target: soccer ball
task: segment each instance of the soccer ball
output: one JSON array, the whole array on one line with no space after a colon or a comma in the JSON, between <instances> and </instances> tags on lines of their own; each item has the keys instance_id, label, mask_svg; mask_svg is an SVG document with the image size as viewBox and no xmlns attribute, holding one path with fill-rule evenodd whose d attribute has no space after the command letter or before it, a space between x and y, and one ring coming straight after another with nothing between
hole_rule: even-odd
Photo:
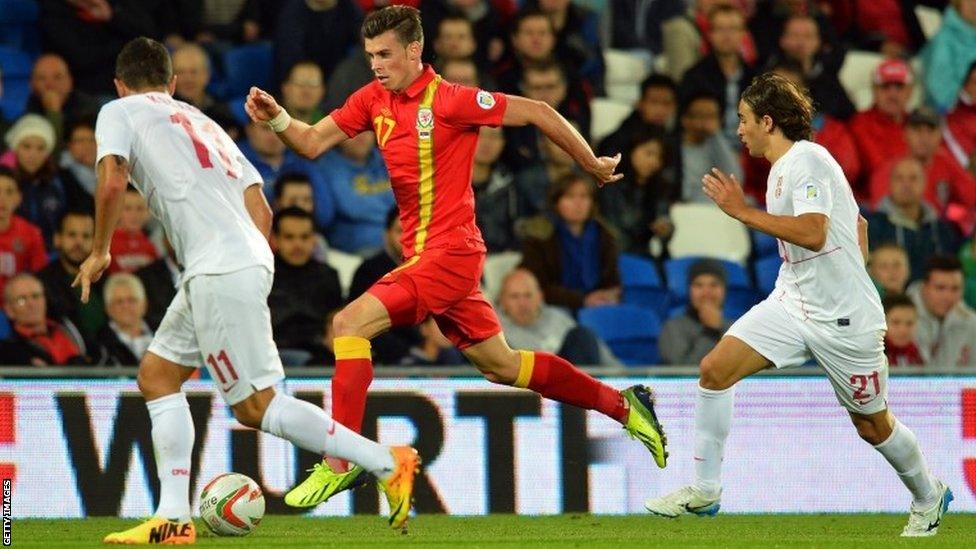
<instances>
[{"instance_id":1,"label":"soccer ball","mask_svg":"<svg viewBox=\"0 0 976 549\"><path fill-rule=\"evenodd\" d=\"M214 478L205 486L201 494L200 509L201 517L212 532L220 536L246 536L260 523L265 511L265 503L262 491L253 479L238 473L225 473Z\"/></svg>"}]
</instances>

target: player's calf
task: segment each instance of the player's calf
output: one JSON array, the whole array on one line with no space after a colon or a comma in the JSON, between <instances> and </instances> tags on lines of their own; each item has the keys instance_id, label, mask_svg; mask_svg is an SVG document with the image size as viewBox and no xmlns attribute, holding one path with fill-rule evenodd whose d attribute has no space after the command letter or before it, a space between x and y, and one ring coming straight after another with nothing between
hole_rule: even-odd
<instances>
[{"instance_id":1,"label":"player's calf","mask_svg":"<svg viewBox=\"0 0 976 549\"><path fill-rule=\"evenodd\" d=\"M256 429L261 430L263 418L268 406L275 395L273 388L267 388L254 393L244 400L232 406L232 410L237 421L243 425Z\"/></svg>"},{"instance_id":2,"label":"player's calf","mask_svg":"<svg viewBox=\"0 0 976 549\"><path fill-rule=\"evenodd\" d=\"M892 433L894 424L893 419L887 410L875 414L865 415L851 413L851 418L859 436L865 441L873 446L880 445L890 437Z\"/></svg>"}]
</instances>

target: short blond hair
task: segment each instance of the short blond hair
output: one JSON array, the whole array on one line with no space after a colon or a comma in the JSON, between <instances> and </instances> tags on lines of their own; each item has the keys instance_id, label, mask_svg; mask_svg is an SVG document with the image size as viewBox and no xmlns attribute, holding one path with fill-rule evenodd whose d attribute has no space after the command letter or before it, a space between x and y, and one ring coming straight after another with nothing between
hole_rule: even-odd
<instances>
[{"instance_id":1,"label":"short blond hair","mask_svg":"<svg viewBox=\"0 0 976 549\"><path fill-rule=\"evenodd\" d=\"M132 289L136 296L141 302L145 302L147 299L145 288L140 279L134 275L129 273L117 273L112 275L107 279L103 293L103 298L106 305L111 302L111 298L117 288L123 286L127 286Z\"/></svg>"}]
</instances>

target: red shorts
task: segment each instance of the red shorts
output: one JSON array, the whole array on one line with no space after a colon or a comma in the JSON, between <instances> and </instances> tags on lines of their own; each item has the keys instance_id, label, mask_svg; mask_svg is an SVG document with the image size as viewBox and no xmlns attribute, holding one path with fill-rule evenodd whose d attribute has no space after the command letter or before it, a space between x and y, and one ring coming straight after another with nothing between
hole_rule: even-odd
<instances>
[{"instance_id":1,"label":"red shorts","mask_svg":"<svg viewBox=\"0 0 976 549\"><path fill-rule=\"evenodd\" d=\"M369 288L368 292L380 300L387 310L393 326L417 325L432 315L443 334L460 350L481 342L501 332L501 327L494 309L482 294L479 284L485 257L484 252L458 249L429 249L415 256L386 275Z\"/></svg>"}]
</instances>

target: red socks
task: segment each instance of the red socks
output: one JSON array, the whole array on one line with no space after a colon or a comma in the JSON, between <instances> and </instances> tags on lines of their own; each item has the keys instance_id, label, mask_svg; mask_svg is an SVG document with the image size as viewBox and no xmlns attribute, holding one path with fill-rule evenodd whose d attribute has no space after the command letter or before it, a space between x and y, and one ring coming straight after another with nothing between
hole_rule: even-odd
<instances>
[{"instance_id":1,"label":"red socks","mask_svg":"<svg viewBox=\"0 0 976 549\"><path fill-rule=\"evenodd\" d=\"M334 338L335 372L331 386L332 397L331 406L331 415L335 421L357 433L361 432L368 389L373 378L370 341L364 338L343 336ZM343 461L331 458L327 460L332 468L341 472L347 469L348 465Z\"/></svg>"},{"instance_id":2,"label":"red socks","mask_svg":"<svg viewBox=\"0 0 976 549\"><path fill-rule=\"evenodd\" d=\"M567 361L553 354L520 350L521 364L519 375L513 386L527 388L547 398L586 409L598 411L622 423L626 421L628 410L619 391L599 381L580 370Z\"/></svg>"}]
</instances>

